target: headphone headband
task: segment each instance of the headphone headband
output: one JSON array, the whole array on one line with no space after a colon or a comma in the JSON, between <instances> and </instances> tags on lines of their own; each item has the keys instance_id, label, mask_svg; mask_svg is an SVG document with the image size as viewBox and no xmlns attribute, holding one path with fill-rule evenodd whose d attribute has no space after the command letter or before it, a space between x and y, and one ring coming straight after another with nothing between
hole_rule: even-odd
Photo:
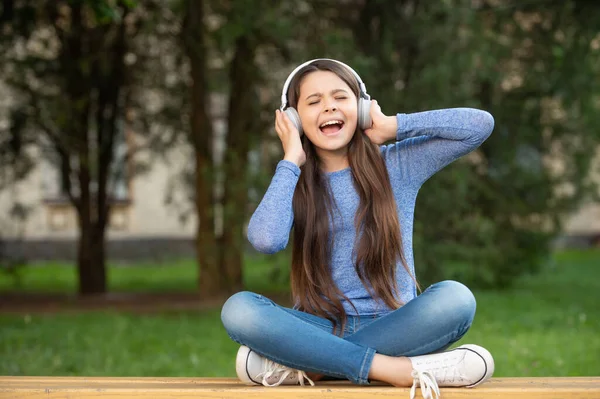
<instances>
[{"instance_id":1,"label":"headphone headband","mask_svg":"<svg viewBox=\"0 0 600 399\"><path fill-rule=\"evenodd\" d=\"M343 62L332 59L322 58L318 58L306 62L300 65L293 70L288 77L285 82L283 88L281 98L281 105L280 109L283 110L288 107L287 91L291 82L293 78L299 70L315 61L319 61L324 60L335 62L345 67L354 75L357 80L359 84L360 93L360 97L370 101L370 97L367 93L366 88L363 82L358 74L349 66Z\"/></svg>"}]
</instances>

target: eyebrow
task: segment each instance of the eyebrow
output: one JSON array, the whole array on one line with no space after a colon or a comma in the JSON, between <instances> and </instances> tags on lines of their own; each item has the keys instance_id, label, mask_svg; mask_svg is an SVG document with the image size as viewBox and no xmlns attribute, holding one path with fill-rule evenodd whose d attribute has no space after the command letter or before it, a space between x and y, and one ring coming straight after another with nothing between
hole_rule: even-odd
<instances>
[{"instance_id":1,"label":"eyebrow","mask_svg":"<svg viewBox=\"0 0 600 399\"><path fill-rule=\"evenodd\" d=\"M333 95L338 93L339 92L343 92L347 94L349 93L346 90L342 89L334 89L329 93ZM320 97L323 95L320 93L313 93L305 98L306 100L312 97Z\"/></svg>"}]
</instances>

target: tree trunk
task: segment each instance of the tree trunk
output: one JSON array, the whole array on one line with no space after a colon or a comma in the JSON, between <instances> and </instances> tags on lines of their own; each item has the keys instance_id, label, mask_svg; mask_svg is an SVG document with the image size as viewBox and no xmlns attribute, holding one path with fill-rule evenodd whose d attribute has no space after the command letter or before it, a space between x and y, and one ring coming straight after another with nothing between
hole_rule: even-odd
<instances>
[{"instance_id":1,"label":"tree trunk","mask_svg":"<svg viewBox=\"0 0 600 399\"><path fill-rule=\"evenodd\" d=\"M106 274L104 258L104 228L99 229L98 223L94 221L92 204L89 187L90 179L89 169L85 163L87 152L87 148L84 153L80 154L80 162L79 181L81 193L78 210L79 229L80 233L79 237L77 261L79 276L79 291L80 295L89 295L106 293Z\"/></svg>"},{"instance_id":2,"label":"tree trunk","mask_svg":"<svg viewBox=\"0 0 600 399\"><path fill-rule=\"evenodd\" d=\"M233 291L240 291L243 287L243 262L244 236L243 229L245 221L248 193L247 160L251 135L256 132L258 116L258 111L256 105L258 101L255 92L258 75L254 62L255 48L248 36L242 36L236 42L234 55L230 68L230 77L231 91L229 96L228 129L226 144L225 170L223 205L224 228L222 240L224 250L222 254L222 264L227 274L228 288Z\"/></svg>"},{"instance_id":3,"label":"tree trunk","mask_svg":"<svg viewBox=\"0 0 600 399\"><path fill-rule=\"evenodd\" d=\"M102 294L106 292L107 288L105 256L105 237L104 230L86 221L80 221L80 233L79 237L77 263L79 278L79 295L87 295Z\"/></svg>"},{"instance_id":4,"label":"tree trunk","mask_svg":"<svg viewBox=\"0 0 600 399\"><path fill-rule=\"evenodd\" d=\"M61 172L67 193L77 213L79 228L79 237L77 253L77 261L80 295L88 295L106 292L106 276L103 254L98 253L104 249L104 226L98 232L97 205L93 199L94 195L89 188L92 181L90 151L90 112L92 108L92 84L87 66L91 58L86 45L90 32L84 25L84 11L82 3L76 2L71 5L71 29L61 37L62 45L60 57L61 74L64 82L69 114L64 120L64 136L52 138L56 147L61 149ZM76 170L79 192L75 193L70 184L71 174L75 168L71 168L72 157L76 157Z\"/></svg>"},{"instance_id":5,"label":"tree trunk","mask_svg":"<svg viewBox=\"0 0 600 399\"><path fill-rule=\"evenodd\" d=\"M204 36L203 26L204 12L204 2L197 0L187 0L183 28L183 36L184 46L190 61L192 82L191 93L191 114L190 121L191 129L190 134L195 153L195 198L198 221L196 241L196 247L199 272L199 293L202 298L208 298L226 294L224 273L219 266L219 246L215 235L214 222L213 189L212 128L209 112L209 100L206 73L207 51Z\"/></svg>"},{"instance_id":6,"label":"tree trunk","mask_svg":"<svg viewBox=\"0 0 600 399\"><path fill-rule=\"evenodd\" d=\"M81 149L80 166L81 201L86 207L85 212L81 212L82 223L81 240L79 260L80 280L80 294L94 294L106 292L107 287L106 276L105 232L108 225L111 205L111 194L108 188L110 169L114 161L115 138L118 133L118 125L122 116L121 94L125 83L125 72L124 57L126 52L125 19L128 13L126 7L123 11L122 21L116 30L114 41L108 42L108 48L112 50L108 53L105 68L98 64L93 68L92 85L96 90L96 143L97 153L95 157L90 157L88 125L82 134L86 145ZM95 193L90 190L91 177L89 172L91 164L95 164L97 189ZM97 45L102 49L106 39L100 36Z\"/></svg>"}]
</instances>

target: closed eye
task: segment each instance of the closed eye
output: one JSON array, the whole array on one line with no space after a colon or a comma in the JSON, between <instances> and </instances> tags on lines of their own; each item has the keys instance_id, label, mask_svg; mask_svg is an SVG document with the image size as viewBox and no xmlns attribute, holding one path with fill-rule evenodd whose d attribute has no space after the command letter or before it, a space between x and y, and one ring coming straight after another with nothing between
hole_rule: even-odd
<instances>
[{"instance_id":1,"label":"closed eye","mask_svg":"<svg viewBox=\"0 0 600 399\"><path fill-rule=\"evenodd\" d=\"M349 97L343 96L338 96L340 97L335 97L336 100L344 100L348 98ZM309 105L313 105L319 103L319 100L315 100L317 101L312 101L307 104Z\"/></svg>"}]
</instances>

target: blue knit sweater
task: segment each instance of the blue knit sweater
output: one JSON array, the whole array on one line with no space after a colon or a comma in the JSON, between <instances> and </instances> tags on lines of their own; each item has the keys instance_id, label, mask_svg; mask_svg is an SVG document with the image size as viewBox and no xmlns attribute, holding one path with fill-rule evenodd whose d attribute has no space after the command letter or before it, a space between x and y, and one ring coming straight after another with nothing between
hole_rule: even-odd
<instances>
[{"instance_id":1,"label":"blue knit sweater","mask_svg":"<svg viewBox=\"0 0 600 399\"><path fill-rule=\"evenodd\" d=\"M485 111L466 108L457 108L406 114L397 114L397 124L396 143L379 146L388 170L399 219L405 256L410 270L414 274L412 239L414 211L417 194L422 184L435 173L453 161L477 148L493 132L494 118ZM334 282L352 303L356 310L346 301L342 301L346 312L351 315L364 315L385 314L391 310L383 303L372 298L356 274L352 254L356 235L354 218L359 202L359 197L354 187L350 167L326 174L335 200L340 212L335 212L329 227L335 232L330 266ZM270 254L280 251L287 246L294 217L292 202L293 194L301 172L299 167L290 161L282 160L278 164L268 190L251 218L248 228L248 239L258 251ZM406 303L416 296L416 286L399 261L396 274L400 301Z\"/></svg>"}]
</instances>

